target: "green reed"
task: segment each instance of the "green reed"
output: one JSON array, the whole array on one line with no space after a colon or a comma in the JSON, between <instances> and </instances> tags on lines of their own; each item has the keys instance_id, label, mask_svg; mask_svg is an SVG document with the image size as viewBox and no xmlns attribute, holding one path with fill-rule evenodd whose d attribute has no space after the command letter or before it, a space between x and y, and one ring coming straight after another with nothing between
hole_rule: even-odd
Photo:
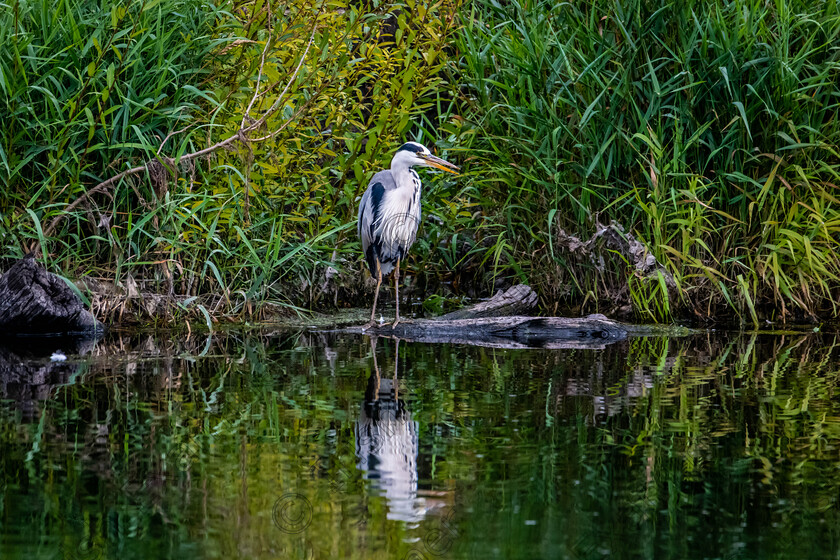
<instances>
[{"instance_id":1,"label":"green reed","mask_svg":"<svg viewBox=\"0 0 840 560\"><path fill-rule=\"evenodd\" d=\"M595 4L517 3L347 5L341 10L316 0L215 3L197 0L152 0L127 7L117 2L83 3L7 2L0 12L0 121L0 228L3 259L19 257L37 243L49 268L68 277L92 276L126 289L134 281L140 290L176 296L182 308L250 315L267 302L286 307L342 305L369 291L352 227L359 199L372 172L386 166L396 144L414 138L463 165L461 178L425 177L423 227L406 268L419 285L448 297L447 289L482 297L511 282L528 282L538 290L546 312L587 312L627 307L646 320L735 315L749 324L835 314L840 279L838 198L837 40L840 22L834 3L817 8L808 3L684 2L663 7L637 0ZM629 260L605 249L602 264L576 258L563 242L563 232L585 239L601 224L613 221L640 240L674 278L639 275ZM197 159L178 159L233 135L243 123L267 113L280 107L249 140ZM167 172L133 175L71 207L104 179L152 161Z\"/></svg>"},{"instance_id":2,"label":"green reed","mask_svg":"<svg viewBox=\"0 0 840 560\"><path fill-rule=\"evenodd\" d=\"M488 202L509 201L509 210L492 213L495 221L506 222L532 277L554 276L542 289L544 300L581 300L588 288L604 298L602 273L566 266L549 236L560 228L588 237L595 222L617 221L635 233L674 276L679 289L679 312L709 317L727 307L749 322L836 312L840 261L836 256L840 223L836 186L840 169L837 71L840 19L835 4L689 1L665 5L632 0L616 3L478 2L464 8L457 74L467 92L464 101L482 170L482 198ZM665 318L670 314L660 297L648 297L657 280L635 286L629 281L637 314Z\"/></svg>"}]
</instances>

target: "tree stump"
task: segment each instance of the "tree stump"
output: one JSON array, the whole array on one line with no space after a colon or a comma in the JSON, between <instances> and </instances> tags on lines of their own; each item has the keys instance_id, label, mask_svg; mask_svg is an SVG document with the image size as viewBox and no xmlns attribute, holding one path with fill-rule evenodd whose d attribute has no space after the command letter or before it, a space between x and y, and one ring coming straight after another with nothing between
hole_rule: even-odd
<instances>
[{"instance_id":1,"label":"tree stump","mask_svg":"<svg viewBox=\"0 0 840 560\"><path fill-rule=\"evenodd\" d=\"M86 309L78 296L61 278L48 272L35 259L32 252L14 264L0 279L0 335L95 335L104 331L104 326Z\"/></svg>"}]
</instances>

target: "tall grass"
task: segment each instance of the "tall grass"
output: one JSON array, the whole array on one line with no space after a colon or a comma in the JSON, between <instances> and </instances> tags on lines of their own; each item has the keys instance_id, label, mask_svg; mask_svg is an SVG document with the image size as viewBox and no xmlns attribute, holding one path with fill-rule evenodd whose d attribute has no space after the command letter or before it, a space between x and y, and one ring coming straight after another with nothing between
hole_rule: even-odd
<instances>
[{"instance_id":1,"label":"tall grass","mask_svg":"<svg viewBox=\"0 0 840 560\"><path fill-rule=\"evenodd\" d=\"M840 261L836 253L840 239L840 202L837 198L840 87L838 83L840 19L835 4L688 1L663 5L639 0L623 0L617 3L477 2L463 8L457 74L465 89L463 113L471 120L470 147L482 161L482 201L506 202L504 210L492 212L494 221L506 223L515 254L527 256L531 278L550 277L541 283L544 300L580 301L590 290L603 300L603 278L593 269L574 269L552 247L551 232L562 229L588 234L597 222L615 220L634 231L675 277L683 313L711 316L728 308L748 321L785 319L835 311L840 289ZM638 302L652 301L641 294L633 298L639 315L662 313Z\"/></svg>"},{"instance_id":2,"label":"tall grass","mask_svg":"<svg viewBox=\"0 0 840 560\"><path fill-rule=\"evenodd\" d=\"M644 320L737 315L746 323L835 315L840 288L840 243L838 76L840 21L835 4L690 1L663 5L637 0L576 4L547 2L376 3L173 0L85 3L6 0L0 18L0 258L13 258L38 244L48 267L69 277L92 276L113 285L126 298L136 290L172 296L182 307L250 316L268 302L290 308L353 303L368 288L352 226L358 200L373 172L386 166L395 146L407 139L419 140L464 166L462 178L426 180L422 231L405 267L418 289L483 296L514 280L533 284L549 312L631 311ZM605 248L597 258L582 258L570 250L569 239L586 237L613 220L645 245L665 268L643 275L631 260ZM203 158L186 158L264 117L264 127ZM133 175L91 195L92 187L124 170L151 163L151 172Z\"/></svg>"},{"instance_id":3,"label":"tall grass","mask_svg":"<svg viewBox=\"0 0 840 560\"><path fill-rule=\"evenodd\" d=\"M113 175L129 163L155 154L144 153L147 139L163 139L170 131L192 124L204 113L203 101L209 94L199 86L209 72L203 65L205 57L217 47L216 22L224 13L212 2L201 0L172 0L130 3L48 2L21 2L13 0L0 10L0 90L0 109L4 113L0 123L0 200L5 208L18 205L31 208L41 217L44 210L76 196L81 185Z\"/></svg>"}]
</instances>

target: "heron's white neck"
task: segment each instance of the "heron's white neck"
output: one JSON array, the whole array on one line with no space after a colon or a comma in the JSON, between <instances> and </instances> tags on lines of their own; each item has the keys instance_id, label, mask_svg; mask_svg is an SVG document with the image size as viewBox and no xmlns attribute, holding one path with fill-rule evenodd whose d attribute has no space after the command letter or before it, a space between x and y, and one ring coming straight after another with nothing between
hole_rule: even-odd
<instances>
[{"instance_id":1,"label":"heron's white neck","mask_svg":"<svg viewBox=\"0 0 840 560\"><path fill-rule=\"evenodd\" d=\"M415 179L416 174L412 172L413 162L408 162L400 158L395 157L392 161L390 169L393 175L396 184L398 188L403 187L415 187Z\"/></svg>"}]
</instances>

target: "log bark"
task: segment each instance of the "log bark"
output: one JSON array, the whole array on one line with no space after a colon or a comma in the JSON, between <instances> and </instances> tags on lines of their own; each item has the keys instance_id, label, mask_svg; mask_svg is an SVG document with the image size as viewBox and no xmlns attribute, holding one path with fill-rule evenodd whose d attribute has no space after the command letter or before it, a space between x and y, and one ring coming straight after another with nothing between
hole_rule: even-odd
<instances>
[{"instance_id":1,"label":"log bark","mask_svg":"<svg viewBox=\"0 0 840 560\"><path fill-rule=\"evenodd\" d=\"M538 299L536 293L527 285L521 284L513 286L507 290L496 294L490 299L468 307L440 316L437 320L451 321L449 320L495 317L508 317L522 315L529 312L537 305Z\"/></svg>"},{"instance_id":2,"label":"log bark","mask_svg":"<svg viewBox=\"0 0 840 560\"><path fill-rule=\"evenodd\" d=\"M383 336L424 343L451 343L510 349L523 348L546 348L551 349L580 348L599 349L632 336L644 336L657 335L680 336L690 334L690 330L682 328L630 325L616 322L598 313L584 318L538 317L519 316L499 318L460 319L444 321L440 320L414 320L401 322L396 328L387 323L365 330L360 327L351 327L345 331L376 336Z\"/></svg>"},{"instance_id":3,"label":"log bark","mask_svg":"<svg viewBox=\"0 0 840 560\"><path fill-rule=\"evenodd\" d=\"M0 335L38 335L75 334L96 335L105 329L84 306L81 300L61 278L46 271L34 258L34 254L30 254L15 263L0 279Z\"/></svg>"}]
</instances>

